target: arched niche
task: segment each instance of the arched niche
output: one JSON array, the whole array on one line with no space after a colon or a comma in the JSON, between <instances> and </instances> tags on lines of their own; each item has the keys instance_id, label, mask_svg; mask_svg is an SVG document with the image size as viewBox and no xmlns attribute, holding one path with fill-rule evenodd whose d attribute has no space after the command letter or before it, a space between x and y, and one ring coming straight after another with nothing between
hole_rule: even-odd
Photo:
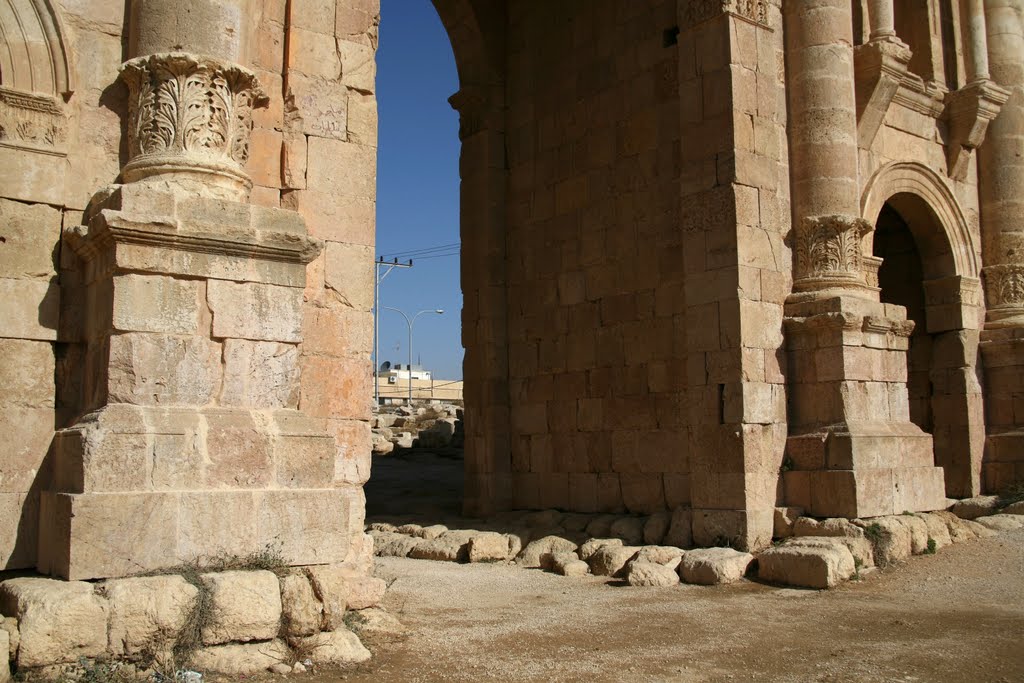
<instances>
[{"instance_id":1,"label":"arched niche","mask_svg":"<svg viewBox=\"0 0 1024 683\"><path fill-rule=\"evenodd\" d=\"M918 230L914 235L925 258L929 260L927 278L932 279L940 277L958 276L978 278L980 271L978 252L965 217L951 190L938 174L925 166L911 162L893 162L879 169L868 182L862 196L862 217L874 226L885 203L903 203L905 212L930 212L936 221L918 221L917 225L940 225L942 230ZM865 244L865 252L870 254L872 245ZM873 237L869 234L866 239L870 241Z\"/></svg>"},{"instance_id":2,"label":"arched niche","mask_svg":"<svg viewBox=\"0 0 1024 683\"><path fill-rule=\"evenodd\" d=\"M49 0L0 0L0 38L4 49L0 49L0 87L20 92L68 98L74 90L73 75L58 12Z\"/></svg>"}]
</instances>

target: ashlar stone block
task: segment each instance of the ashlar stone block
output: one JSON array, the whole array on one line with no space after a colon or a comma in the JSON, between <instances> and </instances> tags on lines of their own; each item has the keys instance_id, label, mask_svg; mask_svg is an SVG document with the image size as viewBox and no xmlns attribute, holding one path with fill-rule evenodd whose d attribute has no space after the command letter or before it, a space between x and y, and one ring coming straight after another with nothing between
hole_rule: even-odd
<instances>
[{"instance_id":1,"label":"ashlar stone block","mask_svg":"<svg viewBox=\"0 0 1024 683\"><path fill-rule=\"evenodd\" d=\"M107 647L107 628L108 606L106 601L96 593L92 584L78 581L66 582L40 578L14 578L0 584L0 612L18 618L20 639L17 661L18 666L25 668L75 662L81 657L93 657L103 654Z\"/></svg>"},{"instance_id":2,"label":"ashlar stone block","mask_svg":"<svg viewBox=\"0 0 1024 683\"><path fill-rule=\"evenodd\" d=\"M220 396L220 404L227 406L241 406L255 408L296 408L298 403L299 383L298 347L293 344L253 341L238 339L229 339L224 341L224 378Z\"/></svg>"},{"instance_id":3,"label":"ashlar stone block","mask_svg":"<svg viewBox=\"0 0 1024 683\"><path fill-rule=\"evenodd\" d=\"M234 641L245 642L256 640L269 640L275 638L279 632L282 610L280 589L277 577L270 571L229 571L202 575L202 580L210 592L214 621L202 630L202 642L207 645L217 645Z\"/></svg>"},{"instance_id":4,"label":"ashlar stone block","mask_svg":"<svg viewBox=\"0 0 1024 683\"><path fill-rule=\"evenodd\" d=\"M213 337L297 343L301 341L302 305L302 289L255 283L236 283L212 279L208 284L207 301L213 313Z\"/></svg>"},{"instance_id":5,"label":"ashlar stone block","mask_svg":"<svg viewBox=\"0 0 1024 683\"><path fill-rule=\"evenodd\" d=\"M133 274L114 276L113 283L113 328L119 331L133 331L191 335L198 331L199 290L200 284L195 280L183 280L165 276L152 276Z\"/></svg>"},{"instance_id":6,"label":"ashlar stone block","mask_svg":"<svg viewBox=\"0 0 1024 683\"><path fill-rule=\"evenodd\" d=\"M139 405L192 405L201 406L210 403L221 381L221 345L204 337L141 333L114 334L110 339L108 400L113 403L125 403Z\"/></svg>"},{"instance_id":7,"label":"ashlar stone block","mask_svg":"<svg viewBox=\"0 0 1024 683\"><path fill-rule=\"evenodd\" d=\"M179 575L131 578L108 581L101 585L108 601L110 615L109 648L111 653L119 656L161 653L171 651L199 594L198 589Z\"/></svg>"}]
</instances>

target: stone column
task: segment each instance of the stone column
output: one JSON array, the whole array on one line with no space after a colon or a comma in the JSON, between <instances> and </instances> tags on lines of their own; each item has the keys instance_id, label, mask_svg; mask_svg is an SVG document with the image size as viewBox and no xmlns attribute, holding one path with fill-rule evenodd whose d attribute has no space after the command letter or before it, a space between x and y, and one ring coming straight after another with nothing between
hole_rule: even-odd
<instances>
[{"instance_id":1,"label":"stone column","mask_svg":"<svg viewBox=\"0 0 1024 683\"><path fill-rule=\"evenodd\" d=\"M1010 93L999 114L989 125L985 141L979 149L979 191L981 203L981 228L984 266L982 270L987 308L985 329L980 343L986 376L986 412L988 435L982 483L988 491L998 491L1010 484L1024 479L1024 432L1021 428L1019 405L1024 389L1024 275L1024 58L1023 0L986 0L984 4L987 29L991 78Z\"/></svg>"},{"instance_id":2,"label":"stone column","mask_svg":"<svg viewBox=\"0 0 1024 683\"><path fill-rule=\"evenodd\" d=\"M245 21L249 0L188 0L136 0L131 9L129 51L134 57L123 64L120 75L129 88L128 146L129 160L122 171L123 182L158 181L172 183L180 189L245 201L252 184L243 167L247 160L253 108L265 98L255 75L240 64L247 55Z\"/></svg>"},{"instance_id":3,"label":"stone column","mask_svg":"<svg viewBox=\"0 0 1024 683\"><path fill-rule=\"evenodd\" d=\"M963 6L967 14L961 14L961 22L965 30L965 56L966 80L967 84L990 79L985 13L982 0L966 0Z\"/></svg>"},{"instance_id":4,"label":"stone column","mask_svg":"<svg viewBox=\"0 0 1024 683\"><path fill-rule=\"evenodd\" d=\"M251 124L251 107L261 99L255 77L235 61L244 58L245 0L139 0L132 5L132 57L121 70L129 86L128 159L118 184L95 195L82 225L67 235L80 292L78 341L86 360L76 423L56 434L53 447L55 490L42 494L39 570L66 578L81 579L129 575L227 553L242 556L270 546L290 564L342 563L358 550L365 504L361 487L347 484L335 471L342 458L325 422L299 409L299 351L302 340L306 267L322 249L296 212L252 206L244 201L249 182L242 170Z\"/></svg>"},{"instance_id":5,"label":"stone column","mask_svg":"<svg viewBox=\"0 0 1024 683\"><path fill-rule=\"evenodd\" d=\"M785 18L793 226L794 284L785 308L789 374L789 435L784 479L786 500L816 516L865 517L939 508L944 505L942 469L932 467L932 438L910 422L906 380L906 351L913 324L907 321L904 308L878 303L877 260L864 254L863 240L874 228L860 217L857 112L854 89L854 57L850 0L801 0L784 4Z\"/></svg>"},{"instance_id":6,"label":"stone column","mask_svg":"<svg viewBox=\"0 0 1024 683\"><path fill-rule=\"evenodd\" d=\"M868 7L870 31L869 40L874 41L895 38L896 34L894 24L894 0L869 0Z\"/></svg>"}]
</instances>

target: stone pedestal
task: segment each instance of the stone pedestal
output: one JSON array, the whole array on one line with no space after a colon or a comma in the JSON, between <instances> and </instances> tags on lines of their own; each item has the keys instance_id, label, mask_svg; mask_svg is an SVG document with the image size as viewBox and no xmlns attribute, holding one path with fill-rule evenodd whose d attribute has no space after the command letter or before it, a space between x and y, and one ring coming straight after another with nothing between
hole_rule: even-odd
<instances>
[{"instance_id":1,"label":"stone pedestal","mask_svg":"<svg viewBox=\"0 0 1024 683\"><path fill-rule=\"evenodd\" d=\"M53 443L55 490L43 494L39 571L71 579L123 576L222 553L245 554L268 546L278 549L290 564L342 562L350 546L349 529L359 529L363 498L360 490L334 487L335 444L322 419L311 418L298 409L302 305L306 264L319 253L320 243L308 237L302 219L295 213L223 200L158 192L151 186L136 184L115 188L87 214L88 225L75 230L70 242L78 256L83 305L80 327L86 364L78 402L84 414L73 426L58 432Z\"/></svg>"},{"instance_id":2,"label":"stone pedestal","mask_svg":"<svg viewBox=\"0 0 1024 683\"><path fill-rule=\"evenodd\" d=\"M910 422L906 377L906 353L913 323L906 320L904 308L853 297L837 297L787 305L786 325L790 374L790 436L787 442L784 476L786 504L803 507L810 515L824 517L869 517L941 509L945 503L943 469L934 466L932 437Z\"/></svg>"},{"instance_id":3,"label":"stone pedestal","mask_svg":"<svg viewBox=\"0 0 1024 683\"><path fill-rule=\"evenodd\" d=\"M1004 327L984 330L979 345L985 370L986 390L986 415L988 434L982 470L982 490L991 493L998 493L1024 480L1024 378L1024 327Z\"/></svg>"}]
</instances>

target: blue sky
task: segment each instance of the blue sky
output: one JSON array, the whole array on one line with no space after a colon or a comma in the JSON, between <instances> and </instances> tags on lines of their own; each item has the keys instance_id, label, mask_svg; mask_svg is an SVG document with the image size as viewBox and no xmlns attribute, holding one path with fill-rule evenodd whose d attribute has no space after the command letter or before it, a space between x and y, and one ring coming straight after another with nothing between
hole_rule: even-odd
<instances>
[{"instance_id":1,"label":"blue sky","mask_svg":"<svg viewBox=\"0 0 1024 683\"><path fill-rule=\"evenodd\" d=\"M379 145L377 191L377 254L382 257L459 243L458 117L446 100L458 90L458 78L448 37L430 0L382 0L377 79L379 123ZM422 314L414 325L413 363L419 360L440 379L462 378L461 305L458 256L413 259L413 269L394 269L381 284L381 305L399 308L411 316L421 310L445 309L444 315ZM382 309L380 319L380 360L406 363L408 327L400 314ZM454 253L458 247L436 251L429 255Z\"/></svg>"}]
</instances>

